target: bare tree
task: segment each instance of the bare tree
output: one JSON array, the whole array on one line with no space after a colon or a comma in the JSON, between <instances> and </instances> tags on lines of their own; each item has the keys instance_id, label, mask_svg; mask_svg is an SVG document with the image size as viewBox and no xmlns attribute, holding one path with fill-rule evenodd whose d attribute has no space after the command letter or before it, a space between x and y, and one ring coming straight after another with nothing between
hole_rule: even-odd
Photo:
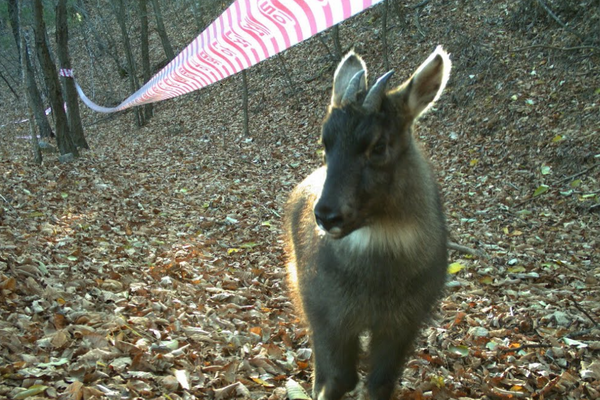
<instances>
[{"instance_id":1,"label":"bare tree","mask_svg":"<svg viewBox=\"0 0 600 400\"><path fill-rule=\"evenodd\" d=\"M69 124L70 133L75 145L89 150L89 146L85 138L81 121L78 98L78 95L73 78L63 77L63 82L65 90L65 96L67 107L67 113ZM56 34L57 50L60 66L64 69L72 69L68 49L68 24L67 17L66 0L58 0L56 11Z\"/></svg>"},{"instance_id":2,"label":"bare tree","mask_svg":"<svg viewBox=\"0 0 600 400\"><path fill-rule=\"evenodd\" d=\"M59 150L62 155L70 153L77 157L79 154L70 134L67 118L63 104L64 104L56 67L52 59L46 40L46 28L43 16L43 8L41 0L34 0L33 8L35 45L38 59L41 66L45 84L48 91L54 116L56 127L56 134Z\"/></svg>"},{"instance_id":3,"label":"bare tree","mask_svg":"<svg viewBox=\"0 0 600 400\"><path fill-rule=\"evenodd\" d=\"M131 91L134 92L139 88L139 83L136 74L136 67L135 62L131 48L131 45L126 23L126 14L123 0L114 0L115 7L112 8L120 28L123 42L123 49L126 56L130 86ZM136 118L136 122L138 126L144 126L144 114L140 108L136 107L134 110Z\"/></svg>"},{"instance_id":4,"label":"bare tree","mask_svg":"<svg viewBox=\"0 0 600 400\"><path fill-rule=\"evenodd\" d=\"M138 6L140 15L141 27L141 46L142 62L143 78L144 82L149 82L151 75L149 49L148 30L148 21L147 0L138 0ZM146 122L152 117L153 111L153 107L152 102L148 104L144 105L144 117Z\"/></svg>"},{"instance_id":5,"label":"bare tree","mask_svg":"<svg viewBox=\"0 0 600 400\"><path fill-rule=\"evenodd\" d=\"M167 34L163 21L162 15L158 1L159 0L152 0L152 3L156 20L157 26L157 30L159 35L166 55L169 61L175 58L175 55Z\"/></svg>"},{"instance_id":6,"label":"bare tree","mask_svg":"<svg viewBox=\"0 0 600 400\"><path fill-rule=\"evenodd\" d=\"M197 0L188 0L191 4L194 16L197 29L199 32L205 25L203 17L203 14L199 4Z\"/></svg>"},{"instance_id":7,"label":"bare tree","mask_svg":"<svg viewBox=\"0 0 600 400\"><path fill-rule=\"evenodd\" d=\"M21 41L19 29L20 24L19 22L19 10L17 0L8 0L8 12L12 30L18 52L19 64L20 68L22 68Z\"/></svg>"},{"instance_id":8,"label":"bare tree","mask_svg":"<svg viewBox=\"0 0 600 400\"><path fill-rule=\"evenodd\" d=\"M28 88L27 93L27 99L30 131L34 162L40 166L42 162L42 156L34 123L33 114L33 109L32 105L33 103L32 92L29 87L32 82L35 86L35 81L33 77L33 72L31 68L31 64L27 55L28 49L25 33L22 36L19 32L18 38L19 38L18 47L20 51L20 60L26 60L27 67L22 69L22 78L23 84ZM18 32L22 25L20 8L17 8L16 17L16 24L14 20L13 22L16 26Z\"/></svg>"},{"instance_id":9,"label":"bare tree","mask_svg":"<svg viewBox=\"0 0 600 400\"><path fill-rule=\"evenodd\" d=\"M30 45L23 53L22 44L22 36L20 32L24 26L19 14L17 0L8 0L9 10L13 10L9 14L14 38L19 50L19 59L28 73L20 75L25 77L26 81L25 85L27 92L28 103L32 110L41 137L54 137L54 133L49 123L45 113L41 95L36 82L34 70L29 54Z\"/></svg>"}]
</instances>

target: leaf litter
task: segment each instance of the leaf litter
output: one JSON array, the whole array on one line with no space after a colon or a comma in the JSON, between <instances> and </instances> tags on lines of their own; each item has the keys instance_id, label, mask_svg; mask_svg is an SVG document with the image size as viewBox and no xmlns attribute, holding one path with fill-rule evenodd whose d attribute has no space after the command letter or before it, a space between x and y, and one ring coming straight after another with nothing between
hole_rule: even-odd
<instances>
[{"instance_id":1,"label":"leaf litter","mask_svg":"<svg viewBox=\"0 0 600 400\"><path fill-rule=\"evenodd\" d=\"M242 78L232 77L195 94L156 105L156 115L148 126L136 129L128 112L86 129L92 150L71 163L61 164L49 154L41 168L30 163L29 145L14 138L27 135L26 126L3 127L0 191L0 396L11 398L146 398L150 399L237 398L271 399L302 398L310 389L312 370L309 334L292 307L285 288L285 261L280 237L282 206L291 188L319 164L318 129L327 103L334 64L317 37L284 53L288 67L303 88L294 100L283 92L286 85L275 58L250 69L252 139L242 137L239 92ZM451 251L448 293L416 344L397 394L406 399L513 399L600 399L600 337L598 163L598 56L538 49L513 51L530 43L522 33L522 22L535 15L519 1L461 5L430 3L421 9L419 23L428 30L425 39L414 22L394 16L389 43L393 64L410 70L439 42L451 51L454 65L451 85L434 112L422 119L416 132L439 174L452 241L484 251L487 258ZM346 40L382 73L378 7L341 25ZM535 21L537 39L560 46L569 45L556 29ZM84 110L84 121L95 121L99 116ZM359 389L347 397L360 398Z\"/></svg>"}]
</instances>

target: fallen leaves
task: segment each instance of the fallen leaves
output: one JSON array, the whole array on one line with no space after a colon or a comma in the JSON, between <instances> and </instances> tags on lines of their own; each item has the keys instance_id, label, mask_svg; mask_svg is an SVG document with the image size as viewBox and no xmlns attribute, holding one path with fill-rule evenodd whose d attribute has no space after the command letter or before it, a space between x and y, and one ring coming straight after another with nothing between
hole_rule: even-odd
<instances>
[{"instance_id":1,"label":"fallen leaves","mask_svg":"<svg viewBox=\"0 0 600 400\"><path fill-rule=\"evenodd\" d=\"M316 38L289 51L288 65L304 88L294 101L282 94L283 80L273 59L249 70L250 85L267 97L249 96L264 106L251 119L252 140L240 137L241 125L235 114L239 84L236 76L195 95L156 105L156 116L147 128L132 127L127 113L98 124L87 133L92 150L70 164L60 164L49 154L42 168L29 164L29 145L16 139L0 162L0 397L85 399L126 397L183 399L202 398L246 398L279 400L288 397L304 399L311 387L312 357L307 331L294 312L285 288L283 247L279 236L282 205L292 187L320 163L318 131L328 100L331 73L321 40ZM408 55L437 42L447 43L455 66L449 93L415 131L437 169L453 240L486 252L489 258L451 252L448 292L431 324L423 331L405 371L399 395L407 399L599 398L599 305L598 172L597 98L598 76L571 54L506 53L503 43L520 44L526 39L504 16L517 19L522 2L473 3L460 9L450 4L427 4L420 17L430 30L428 38L416 40L405 33L389 47L398 69L419 59ZM376 66L382 50L363 23L379 11L373 9L341 26L348 40ZM24 134L22 125L1 130L9 139ZM184 129L165 136L165 128L175 123ZM487 45L476 45L483 34Z\"/></svg>"}]
</instances>

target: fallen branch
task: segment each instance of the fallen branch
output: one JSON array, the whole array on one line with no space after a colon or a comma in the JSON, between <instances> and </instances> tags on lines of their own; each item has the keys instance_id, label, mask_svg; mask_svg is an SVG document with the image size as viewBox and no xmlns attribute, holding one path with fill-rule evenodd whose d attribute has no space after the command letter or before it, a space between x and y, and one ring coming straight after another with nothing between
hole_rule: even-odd
<instances>
[{"instance_id":1,"label":"fallen branch","mask_svg":"<svg viewBox=\"0 0 600 400\"><path fill-rule=\"evenodd\" d=\"M577 173L564 178L556 182L557 186L565 182L582 175L599 166L600 166L600 163L597 163ZM541 198L541 196L532 196L530 197L525 199L513 206L515 208L519 207L535 199ZM592 208L594 207L596 206L592 206Z\"/></svg>"},{"instance_id":2,"label":"fallen branch","mask_svg":"<svg viewBox=\"0 0 600 400\"><path fill-rule=\"evenodd\" d=\"M529 343L531 344L524 344L517 347L511 348L506 348L499 350L503 353L513 352L517 352L524 349L535 348L545 348L552 347L551 345L547 344L533 343Z\"/></svg>"},{"instance_id":3,"label":"fallen branch","mask_svg":"<svg viewBox=\"0 0 600 400\"><path fill-rule=\"evenodd\" d=\"M557 376L553 379L547 382L547 384L540 390L532 395L532 398L536 399L538 398L543 399L545 395L546 395L557 385L561 378L560 374L559 376Z\"/></svg>"},{"instance_id":4,"label":"fallen branch","mask_svg":"<svg viewBox=\"0 0 600 400\"><path fill-rule=\"evenodd\" d=\"M564 47L560 47L548 45L530 45L532 46L527 46L514 49L511 51L516 52L539 48L543 48L561 51L570 51L587 50L591 50L600 51L600 47L594 46L586 46Z\"/></svg>"},{"instance_id":5,"label":"fallen branch","mask_svg":"<svg viewBox=\"0 0 600 400\"><path fill-rule=\"evenodd\" d=\"M562 179L559 181L558 182L559 184L572 179L579 176L584 174L597 167L600 166L600 163L597 163L575 174Z\"/></svg>"},{"instance_id":6,"label":"fallen branch","mask_svg":"<svg viewBox=\"0 0 600 400\"><path fill-rule=\"evenodd\" d=\"M414 9L422 7L426 5L430 0L424 0L419 3L415 5L411 6L410 7Z\"/></svg>"},{"instance_id":7,"label":"fallen branch","mask_svg":"<svg viewBox=\"0 0 600 400\"><path fill-rule=\"evenodd\" d=\"M581 312L591 321L594 326L599 326L599 323L584 309L583 309L575 299L574 296L571 296L570 299L576 308Z\"/></svg>"},{"instance_id":8,"label":"fallen branch","mask_svg":"<svg viewBox=\"0 0 600 400\"><path fill-rule=\"evenodd\" d=\"M586 329L578 331L568 333L561 338L573 338L587 336L596 331L598 331L594 328L588 328L590 329Z\"/></svg>"},{"instance_id":9,"label":"fallen branch","mask_svg":"<svg viewBox=\"0 0 600 400\"><path fill-rule=\"evenodd\" d=\"M0 194L0 198L5 202L6 202L6 203L11 210L12 211L16 212L15 208L12 205L4 196Z\"/></svg>"},{"instance_id":10,"label":"fallen branch","mask_svg":"<svg viewBox=\"0 0 600 400\"><path fill-rule=\"evenodd\" d=\"M502 399L521 398L525 398L529 395L524 392L514 391L503 389L498 387L494 387L488 384L484 384L481 388L484 393L488 396L495 399L498 398Z\"/></svg>"},{"instance_id":11,"label":"fallen branch","mask_svg":"<svg viewBox=\"0 0 600 400\"><path fill-rule=\"evenodd\" d=\"M485 252L455 243L456 242L447 241L447 245L449 249L457 251L461 253L470 254L479 257L485 258L489 258Z\"/></svg>"}]
</instances>

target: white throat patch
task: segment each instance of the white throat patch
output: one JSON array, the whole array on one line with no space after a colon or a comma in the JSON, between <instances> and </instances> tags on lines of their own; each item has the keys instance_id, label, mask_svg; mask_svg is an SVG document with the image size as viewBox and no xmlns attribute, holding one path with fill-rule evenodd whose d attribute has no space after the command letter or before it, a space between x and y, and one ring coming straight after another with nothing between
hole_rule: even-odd
<instances>
[{"instance_id":1,"label":"white throat patch","mask_svg":"<svg viewBox=\"0 0 600 400\"><path fill-rule=\"evenodd\" d=\"M414 225L399 225L393 224L388 226L382 225L369 226L358 229L341 240L344 246L351 251L359 252L382 251L398 254L400 252L405 254L413 252L415 248L419 248L417 242L423 239L423 232L421 227Z\"/></svg>"}]
</instances>

